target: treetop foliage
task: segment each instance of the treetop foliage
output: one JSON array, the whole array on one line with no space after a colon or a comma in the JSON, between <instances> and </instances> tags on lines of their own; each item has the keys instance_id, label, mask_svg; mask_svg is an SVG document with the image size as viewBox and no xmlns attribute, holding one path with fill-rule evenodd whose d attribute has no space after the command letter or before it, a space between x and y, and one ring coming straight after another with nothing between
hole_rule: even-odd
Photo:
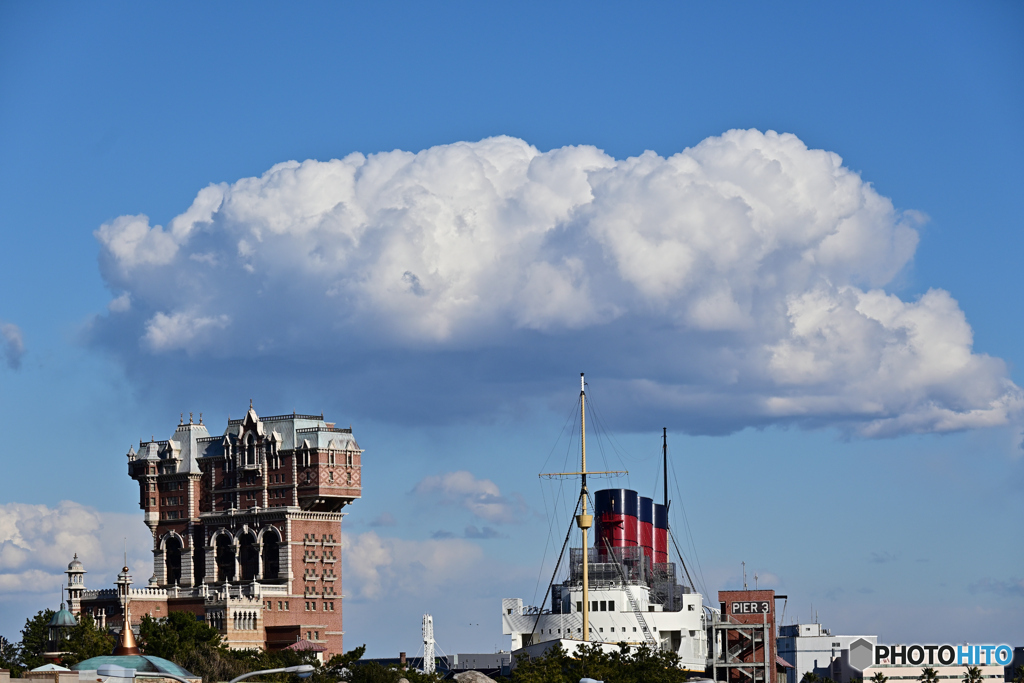
<instances>
[{"instance_id":1,"label":"treetop foliage","mask_svg":"<svg viewBox=\"0 0 1024 683\"><path fill-rule=\"evenodd\" d=\"M688 679L689 674L679 668L679 657L675 652L654 651L645 644L633 651L623 642L618 651L605 652L600 645L594 644L582 647L577 655L571 656L560 646L551 648L544 656L531 659L520 656L512 673L512 683L577 683L583 677L619 683L682 683Z\"/></svg>"}]
</instances>

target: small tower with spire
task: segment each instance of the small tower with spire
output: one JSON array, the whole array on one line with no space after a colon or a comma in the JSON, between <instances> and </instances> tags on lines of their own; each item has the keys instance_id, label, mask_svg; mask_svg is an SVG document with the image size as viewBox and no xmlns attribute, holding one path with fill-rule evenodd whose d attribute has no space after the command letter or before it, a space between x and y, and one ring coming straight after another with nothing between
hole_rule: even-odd
<instances>
[{"instance_id":1,"label":"small tower with spire","mask_svg":"<svg viewBox=\"0 0 1024 683\"><path fill-rule=\"evenodd\" d=\"M73 559L69 564L66 573L68 577L67 589L68 597L68 605L69 611L77 617L81 615L81 600L85 589L84 580L84 574L87 573L82 562L78 558L76 552Z\"/></svg>"}]
</instances>

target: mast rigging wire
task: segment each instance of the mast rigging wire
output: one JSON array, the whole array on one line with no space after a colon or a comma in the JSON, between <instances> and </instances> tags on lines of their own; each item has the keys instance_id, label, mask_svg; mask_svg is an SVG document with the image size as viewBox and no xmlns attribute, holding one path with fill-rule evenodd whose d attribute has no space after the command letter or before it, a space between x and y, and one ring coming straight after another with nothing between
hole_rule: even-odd
<instances>
[{"instance_id":1,"label":"mast rigging wire","mask_svg":"<svg viewBox=\"0 0 1024 683\"><path fill-rule=\"evenodd\" d=\"M569 527L551 579L547 590L549 593L554 583L566 548L570 539L573 529L572 521L570 521ZM543 606L538 606L537 615L531 633L532 640L532 634L536 632L540 617L543 611ZM573 515L579 508L583 497L581 492ZM583 561L586 562L586 556ZM544 597L547 598L547 592Z\"/></svg>"}]
</instances>

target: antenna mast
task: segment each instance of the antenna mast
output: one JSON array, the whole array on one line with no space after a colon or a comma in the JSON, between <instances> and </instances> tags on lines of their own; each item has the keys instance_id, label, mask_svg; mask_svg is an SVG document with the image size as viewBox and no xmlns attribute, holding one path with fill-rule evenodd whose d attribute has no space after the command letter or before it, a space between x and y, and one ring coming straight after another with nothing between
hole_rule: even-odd
<instances>
[{"instance_id":1,"label":"antenna mast","mask_svg":"<svg viewBox=\"0 0 1024 683\"><path fill-rule=\"evenodd\" d=\"M423 653L423 665L422 669L424 674L432 674L435 670L434 639L432 621L432 616L429 614L424 614L422 620Z\"/></svg>"},{"instance_id":2,"label":"antenna mast","mask_svg":"<svg viewBox=\"0 0 1024 683\"><path fill-rule=\"evenodd\" d=\"M582 581L583 585L582 638L584 642L589 641L589 589L588 566L589 562L588 551L588 530L592 525L594 516L587 514L587 484L585 426L585 386L584 373L581 372L581 444L582 514L577 517L577 523L582 533Z\"/></svg>"}]
</instances>

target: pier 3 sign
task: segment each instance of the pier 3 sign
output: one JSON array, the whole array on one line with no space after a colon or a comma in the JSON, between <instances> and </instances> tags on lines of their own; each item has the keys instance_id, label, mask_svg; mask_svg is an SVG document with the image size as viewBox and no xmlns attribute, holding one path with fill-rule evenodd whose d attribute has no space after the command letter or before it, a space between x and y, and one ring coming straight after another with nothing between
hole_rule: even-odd
<instances>
[{"instance_id":1,"label":"pier 3 sign","mask_svg":"<svg viewBox=\"0 0 1024 683\"><path fill-rule=\"evenodd\" d=\"M731 614L765 614L769 613L771 605L771 601L735 601L731 603Z\"/></svg>"},{"instance_id":2,"label":"pier 3 sign","mask_svg":"<svg viewBox=\"0 0 1024 683\"><path fill-rule=\"evenodd\" d=\"M852 667L862 671L872 665L911 666L978 666L987 665L1006 666L1013 660L1013 648L1007 644L991 645L954 645L950 644L876 645L872 647L870 642L864 639L860 639L850 644L849 662Z\"/></svg>"}]
</instances>

